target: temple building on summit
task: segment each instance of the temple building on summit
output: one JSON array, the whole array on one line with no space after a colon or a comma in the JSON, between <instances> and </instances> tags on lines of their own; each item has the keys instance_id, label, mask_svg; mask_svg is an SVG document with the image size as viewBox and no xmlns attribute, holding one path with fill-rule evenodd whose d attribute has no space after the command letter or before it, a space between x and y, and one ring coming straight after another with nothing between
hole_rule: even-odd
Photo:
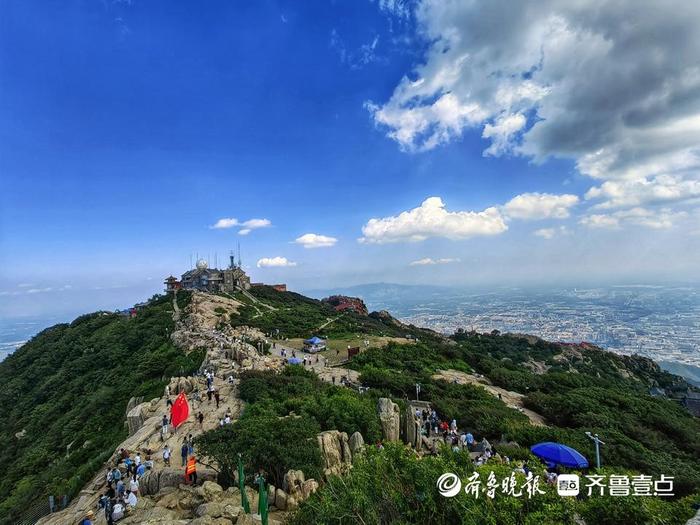
<instances>
[{"instance_id":1,"label":"temple building on summit","mask_svg":"<svg viewBox=\"0 0 700 525\"><path fill-rule=\"evenodd\" d=\"M229 267L225 269L209 268L206 260L202 259L198 260L195 268L184 273L179 280L172 275L165 279L166 292L169 292L181 289L190 290L197 290L207 292L221 292L232 293L238 290L248 290L251 286L250 279L240 265L236 263L233 255L231 255Z\"/></svg>"}]
</instances>

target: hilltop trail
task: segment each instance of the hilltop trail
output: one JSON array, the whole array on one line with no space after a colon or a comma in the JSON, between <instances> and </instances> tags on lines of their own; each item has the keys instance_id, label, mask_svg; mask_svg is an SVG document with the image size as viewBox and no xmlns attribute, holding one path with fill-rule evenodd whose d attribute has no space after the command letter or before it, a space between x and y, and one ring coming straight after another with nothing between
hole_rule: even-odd
<instances>
[{"instance_id":1,"label":"hilltop trail","mask_svg":"<svg viewBox=\"0 0 700 525\"><path fill-rule=\"evenodd\" d=\"M439 370L431 377L434 379L440 379L451 383L476 385L481 387L491 394L500 399L508 406L517 410L527 416L532 424L538 426L547 426L545 418L541 415L525 407L523 400L525 396L523 394L505 389L494 385L485 377L454 370Z\"/></svg>"},{"instance_id":2,"label":"hilltop trail","mask_svg":"<svg viewBox=\"0 0 700 525\"><path fill-rule=\"evenodd\" d=\"M184 311L179 308L176 295L173 299L173 317L177 328L171 335L172 341L187 353L200 348L206 348L206 355L200 371L207 369L214 372L214 387L219 391L220 401L218 410L215 400L207 401L206 381L203 375L171 378L169 385L172 401L179 392L186 392L190 405L190 417L174 432L170 431L163 440L161 434L162 416L169 413L166 395L140 403L133 399L127 408L127 419L131 433L116 449L115 453L123 448L134 456L138 450L144 460L149 449L154 466L140 479L140 491L148 494L140 495L137 507L118 523L124 524L157 523L210 523L197 520L172 502L193 497L192 488L184 484L184 469L181 465L180 449L183 441L190 434L194 437L217 427L228 411L233 421L242 414L243 402L238 398L237 378L230 383L228 377L236 377L241 371L251 369L278 369L285 365L281 356L261 356L249 341L265 340L264 334L248 327L232 328L226 321L242 304L232 298L193 292L190 304ZM75 525L90 510L96 511L95 524L102 525L106 523L103 512L97 512L97 502L106 489L106 470L115 463L111 458L74 499L67 509L47 516L39 521L39 525ZM198 458L201 462L198 468L199 480L215 480L217 472L207 466L207 458ZM162 451L166 443L172 451L171 466L167 468L162 457ZM167 504L161 505L162 494L154 495L166 487L171 487ZM200 411L204 417L201 427L196 418ZM195 399L195 391L199 392L200 402Z\"/></svg>"}]
</instances>

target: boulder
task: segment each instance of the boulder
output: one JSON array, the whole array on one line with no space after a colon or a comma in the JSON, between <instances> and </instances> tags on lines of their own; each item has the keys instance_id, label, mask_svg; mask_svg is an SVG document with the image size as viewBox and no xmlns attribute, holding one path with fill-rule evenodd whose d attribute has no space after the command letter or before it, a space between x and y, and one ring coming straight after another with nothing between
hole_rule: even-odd
<instances>
[{"instance_id":1,"label":"boulder","mask_svg":"<svg viewBox=\"0 0 700 525\"><path fill-rule=\"evenodd\" d=\"M202 516L188 522L188 525L233 525L234 522L232 520L222 517L214 518L210 516Z\"/></svg>"},{"instance_id":2,"label":"boulder","mask_svg":"<svg viewBox=\"0 0 700 525\"><path fill-rule=\"evenodd\" d=\"M238 517L243 511L242 507L235 505L231 504L227 504L221 503L222 511L222 517L228 519L229 519L235 523Z\"/></svg>"},{"instance_id":3,"label":"boulder","mask_svg":"<svg viewBox=\"0 0 700 525\"><path fill-rule=\"evenodd\" d=\"M285 490L288 494L293 495L301 491L301 488L305 479L304 473L300 470L289 470L284 477L284 481L283 485Z\"/></svg>"},{"instance_id":4,"label":"boulder","mask_svg":"<svg viewBox=\"0 0 700 525\"><path fill-rule=\"evenodd\" d=\"M136 433L143 426L146 419L146 405L149 403L142 403L135 406L130 409L126 416L128 431L130 436Z\"/></svg>"},{"instance_id":5,"label":"boulder","mask_svg":"<svg viewBox=\"0 0 700 525\"><path fill-rule=\"evenodd\" d=\"M352 463L352 454L349 447L347 434L336 430L321 432L317 437L320 451L325 464L324 473L326 476L344 473Z\"/></svg>"},{"instance_id":6,"label":"boulder","mask_svg":"<svg viewBox=\"0 0 700 525\"><path fill-rule=\"evenodd\" d=\"M378 412L382 429L383 439L387 441L398 441L400 436L399 434L400 426L400 413L398 405L389 399L387 398L379 398L378 403Z\"/></svg>"},{"instance_id":7,"label":"boulder","mask_svg":"<svg viewBox=\"0 0 700 525\"><path fill-rule=\"evenodd\" d=\"M360 432L357 431L351 435L348 441L349 446L351 453L353 457L361 451L364 447L364 441L363 437Z\"/></svg>"},{"instance_id":8,"label":"boulder","mask_svg":"<svg viewBox=\"0 0 700 525\"><path fill-rule=\"evenodd\" d=\"M212 481L206 480L201 486L197 488L197 494L203 497L205 501L210 502L215 500L219 498L223 493L223 488L219 484Z\"/></svg>"},{"instance_id":9,"label":"boulder","mask_svg":"<svg viewBox=\"0 0 700 525\"><path fill-rule=\"evenodd\" d=\"M193 391L196 387L196 379L188 377L176 377L172 378L169 384L171 396L177 396L179 393L184 392L188 394Z\"/></svg>"},{"instance_id":10,"label":"boulder","mask_svg":"<svg viewBox=\"0 0 700 525\"><path fill-rule=\"evenodd\" d=\"M281 510L287 510L287 493L281 489L277 488L275 492L275 496L274 503L275 507Z\"/></svg>"},{"instance_id":11,"label":"boulder","mask_svg":"<svg viewBox=\"0 0 700 525\"><path fill-rule=\"evenodd\" d=\"M406 419L405 417L406 427L405 437L407 444L416 449L416 450L420 450L421 446L421 425L419 420L417 420L413 407L409 405L406 411Z\"/></svg>"},{"instance_id":12,"label":"boulder","mask_svg":"<svg viewBox=\"0 0 700 525\"><path fill-rule=\"evenodd\" d=\"M143 401L143 397L131 397L128 402L126 407L125 414L127 414L136 406L142 403Z\"/></svg>"},{"instance_id":13,"label":"boulder","mask_svg":"<svg viewBox=\"0 0 700 525\"><path fill-rule=\"evenodd\" d=\"M142 495L149 495L156 494L166 487L178 487L184 480L184 475L181 469L166 468L159 470L148 470L141 478L139 482L139 489Z\"/></svg>"},{"instance_id":14,"label":"boulder","mask_svg":"<svg viewBox=\"0 0 700 525\"><path fill-rule=\"evenodd\" d=\"M302 485L301 492L304 500L308 499L309 496L317 491L319 487L319 485L317 481L313 479L310 479L305 481Z\"/></svg>"},{"instance_id":15,"label":"boulder","mask_svg":"<svg viewBox=\"0 0 700 525\"><path fill-rule=\"evenodd\" d=\"M223 510L222 506L218 503L214 502L207 502L209 503L204 503L198 506L195 511L195 515L199 517L207 516L215 518L221 517L223 514Z\"/></svg>"}]
</instances>

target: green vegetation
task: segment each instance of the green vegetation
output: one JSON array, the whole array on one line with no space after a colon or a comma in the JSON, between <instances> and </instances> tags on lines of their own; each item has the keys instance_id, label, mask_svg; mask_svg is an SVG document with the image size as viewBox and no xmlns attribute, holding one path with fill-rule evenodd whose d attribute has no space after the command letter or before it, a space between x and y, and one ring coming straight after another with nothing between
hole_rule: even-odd
<instances>
[{"instance_id":1,"label":"green vegetation","mask_svg":"<svg viewBox=\"0 0 700 525\"><path fill-rule=\"evenodd\" d=\"M156 297L133 318L102 312L79 317L70 324L61 324L42 332L0 364L0 420L4 421L0 436L3 446L0 451L0 524L16 523L33 502L50 494L73 496L89 481L126 435L124 420L127 402L133 396L143 396L147 399L161 395L167 378L196 370L204 357L199 351L186 356L169 342L169 332L173 329L171 300L165 297ZM180 307L187 304L189 294L179 293Z\"/></svg>"},{"instance_id":2,"label":"green vegetation","mask_svg":"<svg viewBox=\"0 0 700 525\"><path fill-rule=\"evenodd\" d=\"M502 387L526 394L525 405L541 414L554 426L549 429L532 427L505 429L509 437L528 445L546 439L562 439L587 454L589 458L594 457L593 448L584 431L598 432L607 443L602 452L604 463L656 475L664 474L676 476L676 493L686 494L700 489L700 421L686 412L676 401L648 396L648 389L653 383L672 388L688 388L681 379L662 371L649 360L637 357L623 357L593 348L578 348L572 352L570 347L539 341L533 343L521 337L494 335L463 335L458 337L465 361ZM532 360L541 361L550 367L545 373L536 374L522 364Z\"/></svg>"},{"instance_id":3,"label":"green vegetation","mask_svg":"<svg viewBox=\"0 0 700 525\"><path fill-rule=\"evenodd\" d=\"M249 477L263 469L269 482L279 487L288 469L301 469L309 477L320 479L323 467L316 435L323 430L360 431L368 444L380 440L381 428L376 409L377 397L391 397L400 404L415 395L415 383L421 383L421 400L430 401L443 419L456 419L460 428L493 442L500 454L526 461L538 472L541 468L527 448L540 441L559 441L575 447L590 459L596 454L584 431L598 432L607 444L602 448L603 474L673 475L678 498L560 498L547 486L545 495L529 499L497 495L495 499L467 497L442 498L435 489L436 479L445 472L456 472L465 480L475 469L484 479L492 469L500 479L509 475L513 468L496 463L474 468L467 454L445 450L438 456L419 459L403 446L389 444L381 451L370 445L347 476L330 478L292 517L292 523L355 524L464 523L549 525L576 523L575 515L595 524L673 524L688 519L700 490L700 423L671 399L649 397L649 386L661 386L673 394L689 388L681 378L664 372L646 358L618 356L589 346L562 345L525 337L459 332L449 339L412 327L404 327L387 315L338 314L326 304L292 293L261 286L251 291L274 311L240 295L243 306L230 322L255 326L269 333L279 328L281 337L326 336L353 339L364 336L405 337L420 339L412 344L389 342L384 348L372 348L354 357L348 366L360 372L360 382L371 389L363 394L324 382L301 366L289 366L281 372L249 371L240 376L239 393L247 405L240 420L204 434L197 439L198 452L218 463L224 484L233 482L238 454L242 454ZM185 355L170 343L169 332L173 329L171 301L157 296L132 319L108 312L88 315L45 331L0 364L0 417L5 424L0 434L6 444L0 452L0 524L18 522L23 511L48 494L75 494L96 472L127 433L123 424L125 407L131 396L159 396L168 377L194 372L203 360L203 350ZM544 416L549 426L532 426L527 417L478 385L451 383L434 377L438 369L483 374L496 385L522 394L525 406ZM177 292L178 308L187 307L192 294Z\"/></svg>"},{"instance_id":4,"label":"green vegetation","mask_svg":"<svg viewBox=\"0 0 700 525\"><path fill-rule=\"evenodd\" d=\"M320 479L322 465L316 435L323 430L340 430L349 434L360 431L365 439L376 440L380 438L381 431L376 409L376 398L322 382L316 375L298 366L289 366L280 374L269 371L252 371L241 374L240 395L248 404L241 418L231 425L205 433L197 442L203 454L216 460L222 468L222 482L230 484L236 467L237 453L242 454L246 464L246 471L251 474L262 468L267 474L268 481L277 486L281 486L284 474L290 469L301 469L309 477Z\"/></svg>"},{"instance_id":5,"label":"green vegetation","mask_svg":"<svg viewBox=\"0 0 700 525\"><path fill-rule=\"evenodd\" d=\"M349 335L364 334L404 337L410 335L421 337L430 337L429 332L413 327L403 327L378 315L361 315L349 310L339 314L329 305L293 292L280 292L269 286L257 286L249 290L255 297L264 303L276 309L272 310L259 305L255 305L246 297L240 294L236 295L236 299L244 303L237 316L232 316L232 325L237 326L246 325L256 327L267 333L272 333L279 329L279 336L283 338L309 337L315 335L326 337L341 337Z\"/></svg>"},{"instance_id":6,"label":"green vegetation","mask_svg":"<svg viewBox=\"0 0 700 525\"><path fill-rule=\"evenodd\" d=\"M594 497L585 499L565 498L558 496L554 487L541 483L539 488L546 492L528 499L527 494L517 497L502 494L499 485L492 500L482 491L477 498L463 492L452 498L441 497L435 488L436 480L446 472L457 473L465 483L467 477L477 471L484 485L492 470L499 482L511 474L512 468L506 465L492 464L474 468L465 454L445 451L439 456L419 459L409 450L400 445L388 444L380 451L373 447L368 448L362 457L356 460L350 473L343 477L333 477L293 515L289 525L323 524L352 525L359 523L382 524L446 523L469 525L572 525L580 522L575 520L576 515L583 517L587 523L599 525L638 525L642 524L673 525L684 522L692 513L688 500L662 501L656 498L632 497ZM525 480L524 474L516 474L519 491ZM534 474L542 477L543 471L535 467Z\"/></svg>"}]
</instances>

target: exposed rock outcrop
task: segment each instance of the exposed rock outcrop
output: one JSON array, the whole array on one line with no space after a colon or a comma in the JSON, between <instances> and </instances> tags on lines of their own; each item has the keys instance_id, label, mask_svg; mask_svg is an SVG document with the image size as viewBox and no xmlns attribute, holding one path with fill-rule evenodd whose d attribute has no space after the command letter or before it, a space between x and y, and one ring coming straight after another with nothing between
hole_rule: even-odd
<instances>
[{"instance_id":1,"label":"exposed rock outcrop","mask_svg":"<svg viewBox=\"0 0 700 525\"><path fill-rule=\"evenodd\" d=\"M356 432L351 435L348 442L352 456L353 458L363 450L364 446L364 439L360 432Z\"/></svg>"},{"instance_id":2,"label":"exposed rock outcrop","mask_svg":"<svg viewBox=\"0 0 700 525\"><path fill-rule=\"evenodd\" d=\"M400 437L400 413L398 405L388 398L379 398L378 403L378 410L382 431L383 439L387 441L398 441Z\"/></svg>"},{"instance_id":3,"label":"exposed rock outcrop","mask_svg":"<svg viewBox=\"0 0 700 525\"><path fill-rule=\"evenodd\" d=\"M126 417L129 435L132 435L138 431L143 425L146 419L146 410L147 406L150 410L150 403L143 403L133 407L127 412Z\"/></svg>"},{"instance_id":4,"label":"exposed rock outcrop","mask_svg":"<svg viewBox=\"0 0 700 525\"><path fill-rule=\"evenodd\" d=\"M348 437L346 433L333 430L320 433L317 437L319 446L324 463L324 476L345 473L352 464L352 455L348 441Z\"/></svg>"},{"instance_id":5,"label":"exposed rock outcrop","mask_svg":"<svg viewBox=\"0 0 700 525\"><path fill-rule=\"evenodd\" d=\"M333 307L336 311L341 312L350 310L362 315L368 315L368 310L362 299L356 297L352 297L341 295L334 295L321 300L322 302L328 304Z\"/></svg>"}]
</instances>

